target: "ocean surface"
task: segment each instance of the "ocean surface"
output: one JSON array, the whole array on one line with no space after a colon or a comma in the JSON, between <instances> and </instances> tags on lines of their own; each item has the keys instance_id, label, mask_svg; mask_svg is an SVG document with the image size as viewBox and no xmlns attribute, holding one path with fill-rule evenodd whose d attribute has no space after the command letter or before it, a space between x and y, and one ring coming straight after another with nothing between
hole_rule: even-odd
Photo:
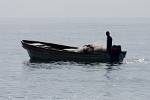
<instances>
[{"instance_id":1,"label":"ocean surface","mask_svg":"<svg viewBox=\"0 0 150 100\"><path fill-rule=\"evenodd\" d=\"M0 18L0 100L147 100L150 96L150 18ZM121 45L123 50L127 51L127 55L122 64L110 65L106 63L87 63L65 62L31 62L26 50L22 48L20 41L24 39L31 40L35 40L55 43L68 45L81 47L86 44L97 44L106 47L106 37L105 32L109 30L113 40L113 44Z\"/></svg>"}]
</instances>

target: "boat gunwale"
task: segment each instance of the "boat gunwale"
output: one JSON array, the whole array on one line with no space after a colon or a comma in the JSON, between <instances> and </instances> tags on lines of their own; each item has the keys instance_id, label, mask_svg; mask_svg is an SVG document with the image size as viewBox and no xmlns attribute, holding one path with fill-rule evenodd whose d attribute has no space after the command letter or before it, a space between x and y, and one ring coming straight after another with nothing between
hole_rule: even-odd
<instances>
[{"instance_id":1,"label":"boat gunwale","mask_svg":"<svg viewBox=\"0 0 150 100\"><path fill-rule=\"evenodd\" d=\"M104 53L108 52L107 51L95 52L86 53L84 52L71 52L66 50L60 49L55 50L51 49L49 49L38 47L34 45L30 45L31 42L32 43L37 43L46 44L44 45L50 44L54 45L61 46L69 48L77 48L79 47L74 47L63 45L56 44L52 43L49 43L37 41L23 40L21 41L23 48L24 48L28 50L28 49L37 50L42 52L43 51L51 53L59 53L74 54L89 55L98 55ZM121 53L126 55L126 52L128 51L121 51ZM26 43L26 42L30 42L30 43Z\"/></svg>"},{"instance_id":2,"label":"boat gunwale","mask_svg":"<svg viewBox=\"0 0 150 100\"><path fill-rule=\"evenodd\" d=\"M103 53L104 53L106 52L94 53L90 52L92 53L78 52L72 52L65 50L56 50L43 48L32 45L31 45L27 43L23 43L22 41L23 48L29 50L29 49L38 51L42 52L53 53L59 54L57 53L61 54L59 53L70 54L74 54L87 55L97 55Z\"/></svg>"}]
</instances>

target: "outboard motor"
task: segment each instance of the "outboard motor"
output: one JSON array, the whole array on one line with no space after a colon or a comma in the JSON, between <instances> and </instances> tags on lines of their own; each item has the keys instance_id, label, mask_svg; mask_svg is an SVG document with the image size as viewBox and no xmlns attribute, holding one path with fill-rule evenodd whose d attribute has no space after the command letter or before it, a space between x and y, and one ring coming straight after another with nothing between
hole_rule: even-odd
<instances>
[{"instance_id":1,"label":"outboard motor","mask_svg":"<svg viewBox=\"0 0 150 100\"><path fill-rule=\"evenodd\" d=\"M120 53L121 51L121 45L113 45L111 49L112 52L115 53Z\"/></svg>"},{"instance_id":2,"label":"outboard motor","mask_svg":"<svg viewBox=\"0 0 150 100\"><path fill-rule=\"evenodd\" d=\"M111 61L118 61L119 60L119 56L121 52L121 45L113 45L111 49Z\"/></svg>"}]
</instances>

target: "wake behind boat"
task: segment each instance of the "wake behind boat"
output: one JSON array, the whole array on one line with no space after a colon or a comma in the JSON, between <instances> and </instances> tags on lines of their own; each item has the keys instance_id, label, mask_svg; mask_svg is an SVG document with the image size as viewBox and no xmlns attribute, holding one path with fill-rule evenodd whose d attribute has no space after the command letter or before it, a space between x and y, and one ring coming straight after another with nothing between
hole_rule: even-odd
<instances>
[{"instance_id":1,"label":"wake behind boat","mask_svg":"<svg viewBox=\"0 0 150 100\"><path fill-rule=\"evenodd\" d=\"M26 49L32 61L33 60L41 60L58 61L70 61L87 62L122 62L126 55L126 51L122 51L121 48L121 46L112 46L111 51L112 52L108 52L106 49L102 48L95 47L92 45L86 45L83 47L82 48L71 46L62 45L58 44L43 42L39 41L23 40L21 42L24 49Z\"/></svg>"}]
</instances>

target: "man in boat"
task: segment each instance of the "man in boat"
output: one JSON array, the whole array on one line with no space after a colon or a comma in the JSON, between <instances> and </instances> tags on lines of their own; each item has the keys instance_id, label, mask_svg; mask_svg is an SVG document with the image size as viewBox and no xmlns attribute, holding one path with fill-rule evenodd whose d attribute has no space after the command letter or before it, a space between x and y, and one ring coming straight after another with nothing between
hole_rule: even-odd
<instances>
[{"instance_id":1,"label":"man in boat","mask_svg":"<svg viewBox=\"0 0 150 100\"><path fill-rule=\"evenodd\" d=\"M107 38L107 51L110 52L111 52L112 42L112 37L110 35L109 31L106 32Z\"/></svg>"}]
</instances>

